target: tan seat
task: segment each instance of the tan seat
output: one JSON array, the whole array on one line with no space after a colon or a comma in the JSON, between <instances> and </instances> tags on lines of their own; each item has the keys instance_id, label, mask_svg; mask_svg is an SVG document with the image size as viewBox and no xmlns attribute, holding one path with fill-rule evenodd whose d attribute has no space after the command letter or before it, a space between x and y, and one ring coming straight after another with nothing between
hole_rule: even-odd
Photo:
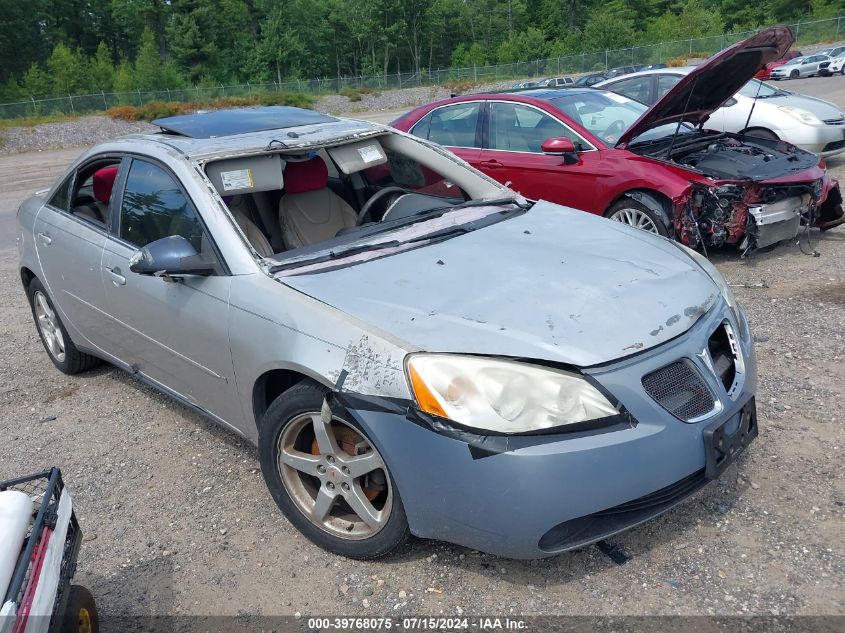
<instances>
[{"instance_id":1,"label":"tan seat","mask_svg":"<svg viewBox=\"0 0 845 633\"><path fill-rule=\"evenodd\" d=\"M258 226L249 218L245 197L241 195L235 196L228 202L228 207L238 225L254 249L263 257L270 257L275 253L269 241Z\"/></svg>"},{"instance_id":2,"label":"tan seat","mask_svg":"<svg viewBox=\"0 0 845 633\"><path fill-rule=\"evenodd\" d=\"M357 226L357 215L350 205L327 187L328 179L328 171L323 159L318 156L306 161L286 163L284 174L285 192L279 203L279 220L285 247L291 249L317 243L334 237L341 229Z\"/></svg>"}]
</instances>

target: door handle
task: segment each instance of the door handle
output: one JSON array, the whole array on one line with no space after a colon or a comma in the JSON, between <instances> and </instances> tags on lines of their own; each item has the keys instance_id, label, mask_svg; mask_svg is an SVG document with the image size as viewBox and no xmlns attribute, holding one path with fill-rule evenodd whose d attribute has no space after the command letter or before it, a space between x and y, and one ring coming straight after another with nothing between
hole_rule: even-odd
<instances>
[{"instance_id":1,"label":"door handle","mask_svg":"<svg viewBox=\"0 0 845 633\"><path fill-rule=\"evenodd\" d=\"M48 246L52 243L52 239L49 234L48 234L44 232L39 232L37 235L43 245Z\"/></svg>"},{"instance_id":2,"label":"door handle","mask_svg":"<svg viewBox=\"0 0 845 633\"><path fill-rule=\"evenodd\" d=\"M485 168L493 169L505 166L497 160L493 159L488 160L480 161L480 165Z\"/></svg>"},{"instance_id":3,"label":"door handle","mask_svg":"<svg viewBox=\"0 0 845 633\"><path fill-rule=\"evenodd\" d=\"M111 268L106 266L105 269L109 274L112 278L112 281L115 286L125 285L126 279L121 273L119 267L115 267Z\"/></svg>"}]
</instances>

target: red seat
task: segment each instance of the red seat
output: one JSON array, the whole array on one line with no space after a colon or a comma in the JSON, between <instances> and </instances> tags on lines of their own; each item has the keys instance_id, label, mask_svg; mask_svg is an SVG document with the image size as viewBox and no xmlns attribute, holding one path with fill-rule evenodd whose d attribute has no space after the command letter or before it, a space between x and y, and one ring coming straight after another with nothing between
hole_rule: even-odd
<instances>
[{"instance_id":1,"label":"red seat","mask_svg":"<svg viewBox=\"0 0 845 633\"><path fill-rule=\"evenodd\" d=\"M104 205L108 205L111 197L114 184L118 171L119 166L115 165L102 168L93 174L93 192L97 201Z\"/></svg>"}]
</instances>

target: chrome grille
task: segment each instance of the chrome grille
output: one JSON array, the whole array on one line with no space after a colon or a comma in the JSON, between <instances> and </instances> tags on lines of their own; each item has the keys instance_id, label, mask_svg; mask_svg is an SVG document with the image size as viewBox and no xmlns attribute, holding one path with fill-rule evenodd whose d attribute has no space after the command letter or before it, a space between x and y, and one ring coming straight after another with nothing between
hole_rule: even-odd
<instances>
[{"instance_id":1,"label":"chrome grille","mask_svg":"<svg viewBox=\"0 0 845 633\"><path fill-rule=\"evenodd\" d=\"M689 421L711 412L717 406L710 391L697 371L687 361L677 361L644 376L641 381L646 392L665 409L682 420Z\"/></svg>"},{"instance_id":2,"label":"chrome grille","mask_svg":"<svg viewBox=\"0 0 845 633\"><path fill-rule=\"evenodd\" d=\"M823 121L826 125L845 125L845 118L839 117L841 118L831 119L827 119Z\"/></svg>"}]
</instances>

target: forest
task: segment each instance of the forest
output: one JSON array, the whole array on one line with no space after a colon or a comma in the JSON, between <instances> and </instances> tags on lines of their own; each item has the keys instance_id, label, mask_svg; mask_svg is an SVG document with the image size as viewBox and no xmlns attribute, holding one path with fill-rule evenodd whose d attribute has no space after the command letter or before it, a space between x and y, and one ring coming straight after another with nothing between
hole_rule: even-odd
<instances>
[{"instance_id":1,"label":"forest","mask_svg":"<svg viewBox=\"0 0 845 633\"><path fill-rule=\"evenodd\" d=\"M0 102L103 91L162 90L190 86L426 71L430 69L514 62L745 30L773 23L827 18L845 14L845 0L678 0L303 0L0 0Z\"/></svg>"}]
</instances>

